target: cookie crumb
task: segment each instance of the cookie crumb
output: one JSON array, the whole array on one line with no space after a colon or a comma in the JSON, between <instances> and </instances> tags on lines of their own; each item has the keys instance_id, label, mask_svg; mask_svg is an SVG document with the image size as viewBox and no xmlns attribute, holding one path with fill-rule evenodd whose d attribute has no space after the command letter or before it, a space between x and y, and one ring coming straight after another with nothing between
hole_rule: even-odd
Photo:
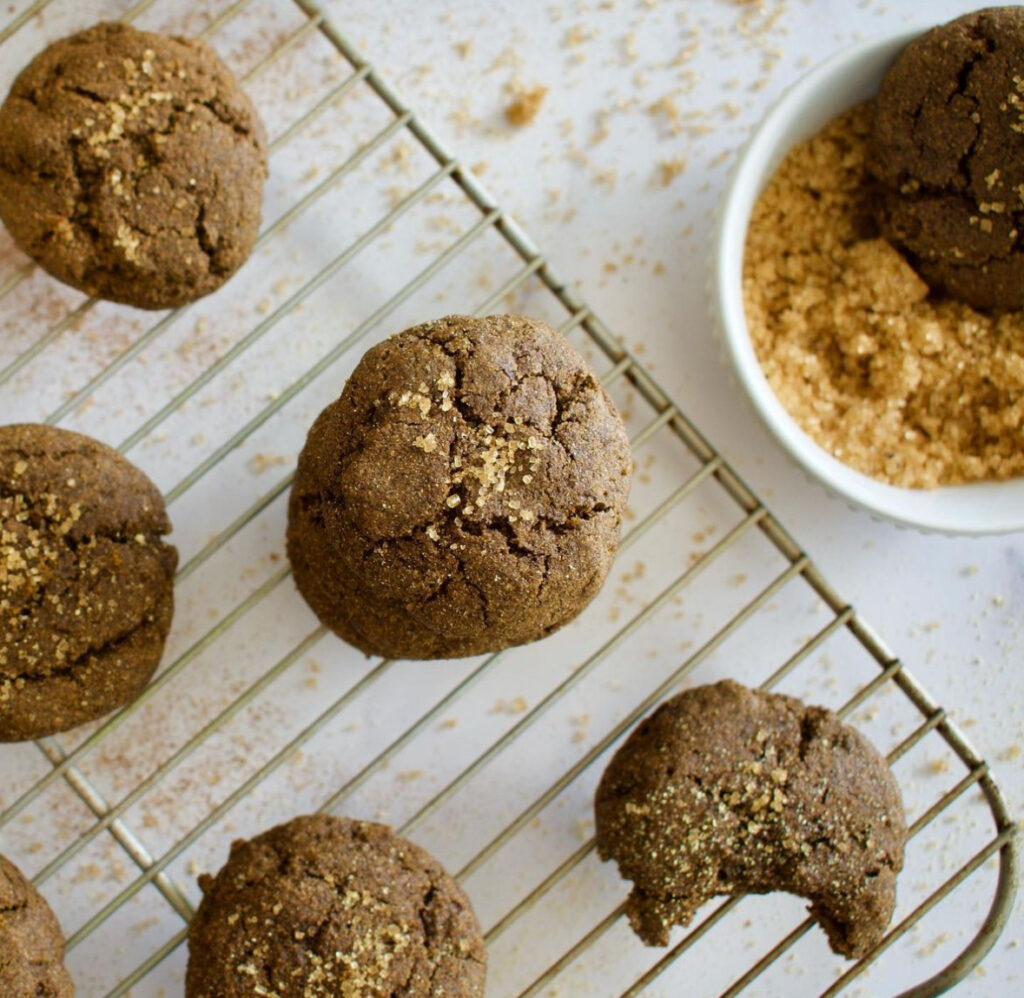
<instances>
[{"instance_id":1,"label":"cookie crumb","mask_svg":"<svg viewBox=\"0 0 1024 998\"><path fill-rule=\"evenodd\" d=\"M528 125L536 118L549 91L547 87L538 85L531 88L518 90L513 101L505 109L506 118L513 126L520 127Z\"/></svg>"},{"instance_id":2,"label":"cookie crumb","mask_svg":"<svg viewBox=\"0 0 1024 998\"><path fill-rule=\"evenodd\" d=\"M667 187L673 182L675 178L683 173L686 168L686 160L680 157L658 160L660 186Z\"/></svg>"}]
</instances>

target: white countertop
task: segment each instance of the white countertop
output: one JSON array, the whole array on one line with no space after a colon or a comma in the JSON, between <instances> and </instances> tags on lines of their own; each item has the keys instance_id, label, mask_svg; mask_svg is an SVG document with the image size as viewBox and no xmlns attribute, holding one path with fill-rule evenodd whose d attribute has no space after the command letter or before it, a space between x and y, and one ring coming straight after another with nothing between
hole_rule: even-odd
<instances>
[{"instance_id":1,"label":"white countertop","mask_svg":"<svg viewBox=\"0 0 1024 998\"><path fill-rule=\"evenodd\" d=\"M1024 542L1022 534L973 540L924 535L878 523L831 498L792 467L740 399L717 355L703 298L712 215L738 148L770 103L808 67L849 43L895 25L948 19L978 6L962 0L859 2L836 0L733 2L725 0L520 0L375 3L371 0L338 0L327 5L333 17L466 163L484 162L483 181L525 226L563 275L578 283L596 311L637 350L669 391L796 535L841 593L851 600L959 722L993 767L1016 814L1024 810ZM1024 985L1024 912L1019 898L1012 924L985 963L986 976L962 984L958 996L1010 996ZM550 88L539 114L530 125L515 130L502 119L509 83ZM668 117L649 108L666 96L678 107L681 134L674 134ZM659 161L685 160L685 170L663 187Z\"/></svg>"}]
</instances>

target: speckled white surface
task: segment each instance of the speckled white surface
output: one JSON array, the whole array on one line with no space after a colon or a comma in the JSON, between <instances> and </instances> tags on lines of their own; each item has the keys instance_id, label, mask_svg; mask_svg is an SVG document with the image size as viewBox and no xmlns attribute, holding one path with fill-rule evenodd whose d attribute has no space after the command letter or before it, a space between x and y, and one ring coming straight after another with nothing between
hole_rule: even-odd
<instances>
[{"instance_id":1,"label":"speckled white surface","mask_svg":"<svg viewBox=\"0 0 1024 998\"><path fill-rule=\"evenodd\" d=\"M915 534L873 522L806 484L740 402L713 341L703 295L712 216L736 149L773 97L814 61L880 26L919 19L921 5L709 0L452 2L332 0L328 12L483 180L778 514L845 597L855 603L989 758L1016 814L1024 812L1024 538L961 540ZM430 173L418 153L395 140L258 256L226 290L194 311L63 422L118 444L225 349L275 310L309 276ZM779 569L753 542L700 580L700 588L616 655L466 792L415 831L456 870L703 640ZM662 533L623 560L601 601L575 626L497 671L347 802L346 811L401 823L519 717L520 699L532 708L572 662L610 633L706 542L705 525L726 529L736 518L708 489ZM167 491L429 260L475 217L450 194L374 244L188 407L131 452ZM194 872L217 867L231 838L320 803L462 677L473 662L402 670L366 693L169 867L195 900ZM370 666L329 637L304 650L280 683L126 815L157 857ZM313 620L286 583L251 621L197 656L184 675L94 756L86 770L114 801L313 628ZM285 473L313 413L336 393L356 349L174 504L176 539L186 560ZM623 897L623 885L591 857L549 900L498 943L493 954L493 995L515 994ZM0 419L43 417L152 322L153 318L103 305L0 392ZM279 567L283 505L279 500L182 587L170 662ZM468 885L485 924L492 923L581 842L595 773L580 780ZM98 997L181 927L150 886L71 954L82 998ZM772 926L797 924L799 903L758 898L649 991L678 995L681 981L716 994L773 941ZM361 93L275 161L265 217L270 221L387 121L376 102ZM803 597L779 598L694 676L761 678L825 618ZM985 890L941 912L848 993L883 997L937 969L978 917ZM515 269L493 239L456 275L443 274L371 330L375 338L429 314L474 308ZM99 838L45 888L72 932L132 880L131 864ZM0 834L3 849L36 874L89 823L65 790L54 789ZM940 819L909 863L901 904L949 872L985 832L985 811L972 798L949 819ZM37 274L0 313L0 368L81 300ZM619 994L653 959L619 925L592 957L557 980L558 995ZM332 80L322 48L277 70L250 86L275 135ZM44 40L127 6L110 0L83 7L57 1L51 14L0 50L2 84ZM1024 973L1020 906L985 966L956 992L967 997L1017 995ZM871 677L849 642L830 645L789 690L835 704L852 684ZM239 22L256 42L232 45L233 29L213 40L236 68L253 66L275 32L297 23L286 0L257 0ZM908 801L917 812L960 776L932 736L898 765ZM813 932L795 956L750 994L815 994L837 967ZM37 750L0 748L4 804L47 770ZM886 748L912 729L891 695L854 718ZM502 118L512 84L550 88L535 122L514 130ZM678 450L658 442L634 499L640 510L664 480L679 480ZM190 4L158 0L143 25L196 31L205 18ZM180 994L181 948L131 993L148 996ZM23 261L2 237L0 283ZM928 4L929 18L953 16L969 6L943 0ZM533 287L511 304L540 311L551 304Z\"/></svg>"}]
</instances>

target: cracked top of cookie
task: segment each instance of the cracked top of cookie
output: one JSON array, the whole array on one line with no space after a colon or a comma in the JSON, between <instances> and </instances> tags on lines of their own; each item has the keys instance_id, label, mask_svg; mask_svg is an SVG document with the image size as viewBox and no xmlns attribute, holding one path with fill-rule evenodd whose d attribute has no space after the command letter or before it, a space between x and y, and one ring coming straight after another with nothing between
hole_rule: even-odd
<instances>
[{"instance_id":1,"label":"cracked top of cookie","mask_svg":"<svg viewBox=\"0 0 1024 998\"><path fill-rule=\"evenodd\" d=\"M266 141L263 127L249 100L211 48L199 41L144 32L125 25L104 23L50 45L20 73L0 111L0 217L20 247L57 278L89 294L145 308L175 307L214 291L245 261L258 233L263 184L266 174Z\"/></svg>"},{"instance_id":2,"label":"cracked top of cookie","mask_svg":"<svg viewBox=\"0 0 1024 998\"><path fill-rule=\"evenodd\" d=\"M432 856L382 825L322 815L296 818L249 841L234 843L226 866L214 877L199 878L205 896L190 929L186 998L241 998L261 994L290 998L329 998L341 995L387 998L399 994L414 998L445 994L451 998L483 998L486 960L481 931L466 895Z\"/></svg>"},{"instance_id":3,"label":"cracked top of cookie","mask_svg":"<svg viewBox=\"0 0 1024 998\"><path fill-rule=\"evenodd\" d=\"M292 493L289 550L299 587L320 617L345 638L368 651L404 657L444 657L490 650L543 637L576 615L601 586L614 553L633 466L625 431L611 400L572 346L542 323L522 316L449 317L404 331L370 350L352 375L341 398L323 412L310 433Z\"/></svg>"},{"instance_id":4,"label":"cracked top of cookie","mask_svg":"<svg viewBox=\"0 0 1024 998\"><path fill-rule=\"evenodd\" d=\"M596 444L621 444L620 421L605 393L571 345L540 323L521 316L496 316L487 319L453 316L411 329L369 351L350 381L340 403L345 420L354 430L339 456L338 481L359 528L372 540L395 538L418 526L476 523L497 528L564 523L601 509L621 495L621 474L617 482L599 457ZM395 490L396 478L416 477L416 487ZM585 454L574 450L575 445L586 446Z\"/></svg>"},{"instance_id":5,"label":"cracked top of cookie","mask_svg":"<svg viewBox=\"0 0 1024 998\"><path fill-rule=\"evenodd\" d=\"M70 726L120 704L139 676L143 683L155 667L170 623L176 550L162 540L171 529L160 492L142 472L111 448L77 433L41 425L25 424L0 427L0 739L19 738Z\"/></svg>"},{"instance_id":6,"label":"cracked top of cookie","mask_svg":"<svg viewBox=\"0 0 1024 998\"><path fill-rule=\"evenodd\" d=\"M974 12L923 34L903 51L885 77L876 101L871 154L872 170L884 189L878 204L882 233L910 254L913 262L930 285L977 307L1024 307L1024 7L1005 7Z\"/></svg>"},{"instance_id":7,"label":"cracked top of cookie","mask_svg":"<svg viewBox=\"0 0 1024 998\"><path fill-rule=\"evenodd\" d=\"M896 874L902 869L906 828L899 788L884 759L865 738L827 709L805 705L796 698L749 689L730 680L687 690L667 701L637 727L607 766L596 795L597 848L602 859L613 859L633 886L626 909L633 928L648 945L667 945L672 925L688 925L699 907L715 896L784 890L809 899L811 915L824 927L834 951L849 957L862 957L881 939L894 911Z\"/></svg>"}]
</instances>

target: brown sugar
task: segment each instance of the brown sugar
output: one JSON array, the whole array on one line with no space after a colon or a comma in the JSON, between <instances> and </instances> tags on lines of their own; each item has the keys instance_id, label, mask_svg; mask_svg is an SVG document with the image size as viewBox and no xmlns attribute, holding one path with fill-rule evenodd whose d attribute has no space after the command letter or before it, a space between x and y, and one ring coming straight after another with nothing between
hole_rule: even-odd
<instances>
[{"instance_id":1,"label":"brown sugar","mask_svg":"<svg viewBox=\"0 0 1024 998\"><path fill-rule=\"evenodd\" d=\"M518 90L513 100L505 109L506 118L513 126L520 127L530 124L536 117L548 92L548 88L543 86L536 86L531 88Z\"/></svg>"},{"instance_id":2,"label":"brown sugar","mask_svg":"<svg viewBox=\"0 0 1024 998\"><path fill-rule=\"evenodd\" d=\"M746 315L755 350L775 394L801 427L832 455L867 475L900 486L920 488L1024 474L1024 449L1020 445L1024 416L1024 311L981 312L948 297L932 294L904 257L879 234L873 218L867 160L872 108L868 102L848 111L789 153L754 208L747 237L743 280Z\"/></svg>"},{"instance_id":3,"label":"brown sugar","mask_svg":"<svg viewBox=\"0 0 1024 998\"><path fill-rule=\"evenodd\" d=\"M668 187L675 179L678 176L684 172L686 168L686 161L680 157L668 159L662 159L658 161L660 183L662 187Z\"/></svg>"}]
</instances>

